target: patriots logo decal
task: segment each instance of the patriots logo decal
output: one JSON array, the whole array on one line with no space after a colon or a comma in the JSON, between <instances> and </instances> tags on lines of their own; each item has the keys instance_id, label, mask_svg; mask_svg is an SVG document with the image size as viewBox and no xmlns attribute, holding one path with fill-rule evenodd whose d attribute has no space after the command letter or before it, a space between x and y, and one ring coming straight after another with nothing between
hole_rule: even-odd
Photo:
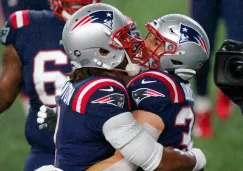
<instances>
[{"instance_id":1,"label":"patriots logo decal","mask_svg":"<svg viewBox=\"0 0 243 171\"><path fill-rule=\"evenodd\" d=\"M85 16L81 19L77 23L72 29L72 31L79 26L86 25L84 24L91 23L98 23L102 24L106 26L111 30L113 30L114 14L114 12L110 10L103 10L105 11L101 10L103 11L97 11L93 12L88 15Z\"/></svg>"},{"instance_id":2,"label":"patriots logo decal","mask_svg":"<svg viewBox=\"0 0 243 171\"><path fill-rule=\"evenodd\" d=\"M199 32L193 28L183 24L181 24L180 27L180 31L181 35L180 37L179 44L181 44L191 42L195 43L202 47L204 51L208 54L208 50L205 42L203 38Z\"/></svg>"},{"instance_id":3,"label":"patriots logo decal","mask_svg":"<svg viewBox=\"0 0 243 171\"><path fill-rule=\"evenodd\" d=\"M91 103L107 104L108 104L116 106L123 108L125 100L125 96L122 94L117 93L113 93L113 94L108 95L98 99L92 101Z\"/></svg>"},{"instance_id":4,"label":"patriots logo decal","mask_svg":"<svg viewBox=\"0 0 243 171\"><path fill-rule=\"evenodd\" d=\"M136 103L137 105L144 99L150 97L165 97L165 95L161 93L151 89L147 88L142 88L138 89L134 91L132 91L132 97Z\"/></svg>"}]
</instances>

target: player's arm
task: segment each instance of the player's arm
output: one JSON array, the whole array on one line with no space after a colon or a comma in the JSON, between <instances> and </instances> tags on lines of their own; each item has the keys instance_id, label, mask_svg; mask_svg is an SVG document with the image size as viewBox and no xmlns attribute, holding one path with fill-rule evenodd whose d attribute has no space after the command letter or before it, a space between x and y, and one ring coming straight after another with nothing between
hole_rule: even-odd
<instances>
[{"instance_id":1,"label":"player's arm","mask_svg":"<svg viewBox=\"0 0 243 171\"><path fill-rule=\"evenodd\" d=\"M157 171L185 171L190 171L194 169L197 163L196 158L194 152L197 156L198 151L194 151L198 149L192 149L192 151L186 152L181 151L173 148L164 148L163 151L162 159L159 165L156 170ZM161 118L157 115L150 112L145 111L141 110L135 110L137 111L133 111L134 118L142 125L147 124L151 126L153 128L150 128L162 132L164 128L164 123ZM149 132L155 139L156 141L156 133L149 130L145 128L147 132Z\"/></svg>"},{"instance_id":2,"label":"player's arm","mask_svg":"<svg viewBox=\"0 0 243 171\"><path fill-rule=\"evenodd\" d=\"M192 153L188 152L182 152L182 151L171 148L164 148L163 157L159 165L155 170L156 171L191 171L195 168L196 162L195 156ZM87 171L105 171L105 169L113 168L111 167L114 166L114 164L119 162L119 161L123 160L123 157L118 158L120 154L116 154L110 158L95 165L89 168ZM125 167L130 165L129 163L125 163L126 166Z\"/></svg>"},{"instance_id":3,"label":"player's arm","mask_svg":"<svg viewBox=\"0 0 243 171\"><path fill-rule=\"evenodd\" d=\"M194 169L197 163L195 155L199 154L200 156L200 151L197 150L199 149L192 149L192 151L186 152L181 151L173 148L164 148L163 151L162 159L159 165L156 170L157 171L184 171L190 171ZM161 118L154 114L153 113L140 110L137 110L133 112L133 114L135 118L139 123L143 125L146 123L150 125L157 130L163 130L164 128L164 124ZM204 157L197 156L198 160L199 160ZM151 134L151 131L146 130Z\"/></svg>"},{"instance_id":4,"label":"player's arm","mask_svg":"<svg viewBox=\"0 0 243 171\"><path fill-rule=\"evenodd\" d=\"M2 63L1 73L0 78L0 113L4 112L4 111L10 107L19 93L21 89L22 79L22 64L16 51L13 45L6 45L3 52Z\"/></svg>"},{"instance_id":5,"label":"player's arm","mask_svg":"<svg viewBox=\"0 0 243 171\"><path fill-rule=\"evenodd\" d=\"M198 162L202 162L201 161L197 161L197 159L195 156L195 154L202 153L201 151L194 151L200 149L192 149L192 151L183 152L183 151L172 148L164 148L163 151L163 156L161 161L157 168L154 170L159 171L194 171L203 169L204 167L203 165Z\"/></svg>"},{"instance_id":6,"label":"player's arm","mask_svg":"<svg viewBox=\"0 0 243 171\"><path fill-rule=\"evenodd\" d=\"M10 15L4 26L1 31L0 38L1 43L5 46L4 49L2 59L2 65L0 79L0 112L4 112L13 102L19 93L21 89L22 79L22 69L23 65L18 53L20 49L19 45L23 43L24 43L24 35L22 35L21 29L29 24L29 20L28 11L19 11Z\"/></svg>"},{"instance_id":7,"label":"player's arm","mask_svg":"<svg viewBox=\"0 0 243 171\"><path fill-rule=\"evenodd\" d=\"M192 151L185 152L172 148L163 148L162 157L158 159L161 160L156 170L159 171L186 171L199 170L205 166L205 160L204 162L205 157L199 149L192 149ZM127 170L133 170L134 166L132 162L127 159L124 159L123 155L119 151L115 151L117 152L111 157L101 162L96 164L88 169L87 171L102 171L118 170L124 167ZM155 129L152 131L145 128L147 132L152 133L155 140L156 136L156 132L161 131L165 128L162 120L156 115L145 111L139 110L132 112L137 121L142 125L145 123L152 126ZM151 141L148 145L143 148L137 148L137 150L141 150L141 158L138 158L139 164L143 160L142 157L144 155L149 151L149 147L154 146L151 144L156 143ZM149 161L152 163L156 163L157 162ZM154 161L156 161L156 154L155 157ZM135 141L131 143L136 143ZM160 144L156 144L160 146ZM159 149L157 152L159 153ZM148 140L150 139L145 139Z\"/></svg>"},{"instance_id":8,"label":"player's arm","mask_svg":"<svg viewBox=\"0 0 243 171\"><path fill-rule=\"evenodd\" d=\"M193 152L185 152L172 148L164 148L163 151L162 159L159 165L156 170L157 171L189 171L193 170L196 164L196 159ZM139 123L143 125L147 123L148 124L155 129L159 131L160 130L162 131L164 128L164 123L161 118L157 115L150 112L148 112L140 110L137 110L133 112L133 114L135 118ZM149 131L146 129L150 134L154 134L153 132ZM193 151L195 150L194 148Z\"/></svg>"},{"instance_id":9,"label":"player's arm","mask_svg":"<svg viewBox=\"0 0 243 171\"><path fill-rule=\"evenodd\" d=\"M157 140L159 137L164 128L164 124L161 118L160 118L156 115L146 111L142 110L136 110L132 112L132 113L137 122L141 124L148 133L157 141ZM90 167L87 171L101 171L106 170L104 171L115 170L120 171L119 169L130 171L134 170L138 167L137 166L130 162L126 160L120 152L118 149L113 156Z\"/></svg>"},{"instance_id":10,"label":"player's arm","mask_svg":"<svg viewBox=\"0 0 243 171\"><path fill-rule=\"evenodd\" d=\"M123 113L114 117L110 119L104 124L103 128L103 132L106 138L111 144L115 149L119 150L126 159L131 162L138 166L142 167L146 171L152 170L165 171L196 171L204 168L206 164L206 159L203 153L198 149L193 149L187 152L185 152L171 148L165 148L154 140L135 119L134 117L127 113Z\"/></svg>"}]
</instances>

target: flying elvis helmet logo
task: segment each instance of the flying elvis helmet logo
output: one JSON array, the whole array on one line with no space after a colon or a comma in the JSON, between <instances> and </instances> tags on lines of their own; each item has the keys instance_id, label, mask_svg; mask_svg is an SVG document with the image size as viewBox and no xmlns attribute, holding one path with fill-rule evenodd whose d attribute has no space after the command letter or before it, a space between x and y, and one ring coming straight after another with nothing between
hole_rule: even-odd
<instances>
[{"instance_id":1,"label":"flying elvis helmet logo","mask_svg":"<svg viewBox=\"0 0 243 171\"><path fill-rule=\"evenodd\" d=\"M112 106L117 106L123 108L125 100L125 96L122 94L117 93L113 93L109 95L107 95L98 99L92 101L91 103L107 104L114 105Z\"/></svg>"},{"instance_id":2,"label":"flying elvis helmet logo","mask_svg":"<svg viewBox=\"0 0 243 171\"><path fill-rule=\"evenodd\" d=\"M86 25L84 24L91 23L99 23L104 25L110 29L111 30L113 30L114 16L114 12L111 10L101 10L99 11L95 11L83 17L72 29L72 31L79 26Z\"/></svg>"},{"instance_id":3,"label":"flying elvis helmet logo","mask_svg":"<svg viewBox=\"0 0 243 171\"><path fill-rule=\"evenodd\" d=\"M165 95L161 93L151 89L147 88L142 88L138 89L134 91L132 91L132 97L136 103L137 105L144 99L151 97L165 97Z\"/></svg>"},{"instance_id":4,"label":"flying elvis helmet logo","mask_svg":"<svg viewBox=\"0 0 243 171\"><path fill-rule=\"evenodd\" d=\"M179 44L187 43L192 42L197 44L202 47L202 48L208 55L208 51L205 41L201 35L198 31L191 27L181 23L180 26L180 31L181 35L180 37Z\"/></svg>"}]
</instances>

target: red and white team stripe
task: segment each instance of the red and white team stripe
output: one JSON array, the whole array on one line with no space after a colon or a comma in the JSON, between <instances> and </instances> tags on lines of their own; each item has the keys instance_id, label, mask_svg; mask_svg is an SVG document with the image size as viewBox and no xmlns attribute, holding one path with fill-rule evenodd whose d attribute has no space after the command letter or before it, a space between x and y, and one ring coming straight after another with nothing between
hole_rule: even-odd
<instances>
[{"instance_id":1,"label":"red and white team stripe","mask_svg":"<svg viewBox=\"0 0 243 171\"><path fill-rule=\"evenodd\" d=\"M29 25L28 10L24 10L22 11L18 11L12 14L11 13L10 19L12 26L14 29L21 28L21 27Z\"/></svg>"},{"instance_id":2,"label":"red and white team stripe","mask_svg":"<svg viewBox=\"0 0 243 171\"><path fill-rule=\"evenodd\" d=\"M82 25L92 20L93 19L89 16L86 16L80 20L72 29L72 31L77 27Z\"/></svg>"},{"instance_id":3,"label":"red and white team stripe","mask_svg":"<svg viewBox=\"0 0 243 171\"><path fill-rule=\"evenodd\" d=\"M149 89L147 92L148 95L154 96L158 96L165 97L165 95L156 91Z\"/></svg>"},{"instance_id":4,"label":"red and white team stripe","mask_svg":"<svg viewBox=\"0 0 243 171\"><path fill-rule=\"evenodd\" d=\"M110 101L110 97L108 96L106 97L105 97L98 99L99 101L99 103L105 103ZM95 101L96 103L96 100Z\"/></svg>"},{"instance_id":5,"label":"red and white team stripe","mask_svg":"<svg viewBox=\"0 0 243 171\"><path fill-rule=\"evenodd\" d=\"M73 101L72 104L72 110L73 110L82 114L84 114L88 102L93 93L97 90L103 87L108 86L113 86L123 91L124 95L125 94L128 101L128 106L130 111L131 107L129 97L126 89L122 84L115 80L109 79L97 79L86 83L80 88L75 96Z\"/></svg>"},{"instance_id":6,"label":"red and white team stripe","mask_svg":"<svg viewBox=\"0 0 243 171\"><path fill-rule=\"evenodd\" d=\"M205 39L201 38L199 39L201 46L204 48L202 49L206 49L205 50L208 55L208 50L204 40Z\"/></svg>"},{"instance_id":7,"label":"red and white team stripe","mask_svg":"<svg viewBox=\"0 0 243 171\"><path fill-rule=\"evenodd\" d=\"M175 81L166 74L161 72L151 71L149 71L141 74L134 78L128 83L127 87L128 87L137 80L142 78L146 76L148 76L159 80L165 84L169 90L170 98L172 103L177 103L182 102L184 101L183 92L179 85L175 83Z\"/></svg>"}]
</instances>

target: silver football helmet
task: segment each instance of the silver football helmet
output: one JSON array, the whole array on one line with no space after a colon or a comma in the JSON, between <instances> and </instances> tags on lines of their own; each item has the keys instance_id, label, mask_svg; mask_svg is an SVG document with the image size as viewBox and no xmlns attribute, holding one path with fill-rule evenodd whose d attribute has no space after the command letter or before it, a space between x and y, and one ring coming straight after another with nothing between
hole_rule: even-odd
<instances>
[{"instance_id":1,"label":"silver football helmet","mask_svg":"<svg viewBox=\"0 0 243 171\"><path fill-rule=\"evenodd\" d=\"M150 52L148 57L144 61L144 56L142 65L146 65L151 69L172 70L179 76L183 79L186 80L190 79L209 57L210 47L209 41L207 35L202 27L195 21L189 17L179 14L168 14L158 19L146 24L146 26L148 33L145 39L152 35L158 40L158 47L163 44L165 48L163 52L158 53L156 48L153 50L149 49L145 44L143 48Z\"/></svg>"},{"instance_id":2,"label":"silver football helmet","mask_svg":"<svg viewBox=\"0 0 243 171\"><path fill-rule=\"evenodd\" d=\"M128 33L135 27L135 23L122 14L119 10L114 7L110 5L101 3L88 5L80 9L72 15L72 18L68 20L64 28L63 33L63 42L65 50L75 68L90 67L101 68L111 70L115 70L124 71L130 73L130 75L134 75L138 73L140 69L139 64L132 64L128 55L127 52L131 52L133 47L132 45L134 40L130 34ZM116 68L126 58L127 58L129 65L126 70Z\"/></svg>"}]
</instances>

